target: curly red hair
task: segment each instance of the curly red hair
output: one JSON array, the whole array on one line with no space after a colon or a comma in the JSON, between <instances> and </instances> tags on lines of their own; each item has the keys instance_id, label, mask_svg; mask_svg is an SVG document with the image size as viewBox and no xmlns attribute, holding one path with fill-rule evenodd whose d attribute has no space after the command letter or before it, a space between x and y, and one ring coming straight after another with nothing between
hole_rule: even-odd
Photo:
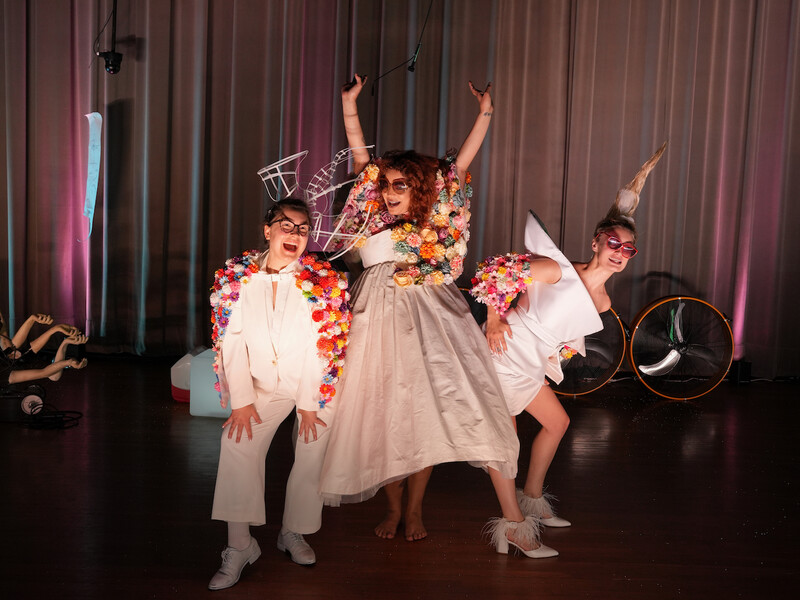
<instances>
[{"instance_id":1,"label":"curly red hair","mask_svg":"<svg viewBox=\"0 0 800 600\"><path fill-rule=\"evenodd\" d=\"M418 223L427 220L433 205L438 195L436 191L436 179L437 171L445 172L447 167L445 162L437 158L420 154L412 150L405 151L391 151L386 153L376 161L382 177L387 170L396 170L403 174L410 189L411 198L407 220Z\"/></svg>"}]
</instances>

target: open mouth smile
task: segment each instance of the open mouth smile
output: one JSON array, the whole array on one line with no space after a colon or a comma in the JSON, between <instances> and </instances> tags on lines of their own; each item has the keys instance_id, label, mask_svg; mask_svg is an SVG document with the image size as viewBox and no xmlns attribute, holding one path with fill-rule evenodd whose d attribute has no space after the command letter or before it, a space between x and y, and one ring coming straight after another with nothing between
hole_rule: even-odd
<instances>
[{"instance_id":1,"label":"open mouth smile","mask_svg":"<svg viewBox=\"0 0 800 600\"><path fill-rule=\"evenodd\" d=\"M288 242L284 242L283 245L284 250L288 253L293 254L297 251L299 245Z\"/></svg>"}]
</instances>

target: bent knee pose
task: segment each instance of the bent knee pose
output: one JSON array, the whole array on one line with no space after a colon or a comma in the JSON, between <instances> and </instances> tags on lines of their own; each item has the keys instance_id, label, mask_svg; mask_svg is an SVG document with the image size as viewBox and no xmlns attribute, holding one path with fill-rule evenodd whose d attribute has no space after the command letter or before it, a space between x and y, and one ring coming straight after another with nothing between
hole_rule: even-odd
<instances>
[{"instance_id":1,"label":"bent knee pose","mask_svg":"<svg viewBox=\"0 0 800 600\"><path fill-rule=\"evenodd\" d=\"M544 493L544 480L563 436L569 425L569 418L544 377L559 384L563 378L560 358L576 351L584 353L583 337L602 329L602 322L598 314L610 308L611 302L605 287L606 281L615 273L622 271L635 253L636 228L632 217L647 175L663 153L663 145L627 186L621 189L613 206L605 218L597 224L592 242L593 258L587 263L570 263L553 243L532 213L528 217L525 234L526 255L508 255L487 259L473 280L472 295L488 305L486 336L511 414L516 415L524 411L532 415L542 426L532 443L529 469L523 488L516 490L517 499L524 514L547 526L566 527L572 523L555 515L551 502L552 496ZM516 307L509 308L510 300L521 293Z\"/></svg>"},{"instance_id":2,"label":"bent knee pose","mask_svg":"<svg viewBox=\"0 0 800 600\"><path fill-rule=\"evenodd\" d=\"M313 313L320 308L320 298L309 298L302 285L311 272L321 273L328 285L341 288L335 293L345 301L329 313L347 320L345 282L310 255L304 257L311 222L308 208L303 201L288 199L276 203L265 216L264 235L270 247L265 253L250 252L231 260L217 274L212 299L217 370L223 406L229 401L232 408L231 417L224 423L212 518L228 522L228 543L222 553L222 566L208 584L213 591L235 585L245 565L253 562L262 554L259 545L250 534L250 526L265 524L265 459L275 432L282 421L296 409L299 429L294 462L287 484L283 521L276 548L289 554L296 564L313 565L317 557L302 535L316 532L321 526L322 500L318 491L319 474L335 410L322 377L330 372L331 363L318 345L321 328Z\"/></svg>"},{"instance_id":3,"label":"bent knee pose","mask_svg":"<svg viewBox=\"0 0 800 600\"><path fill-rule=\"evenodd\" d=\"M434 464L466 460L489 467L493 482L511 482L511 503L501 500L505 518L519 524L519 535L509 534L527 551L535 550L538 542L525 534L526 524L512 492L519 446L484 339L454 281L462 271L468 236L470 186L466 171L486 135L493 110L489 87L483 92L469 85L480 106L476 120L457 156L442 160L410 151L390 152L370 162L355 103L365 81L357 75L353 84L342 89L344 122L358 177L342 213L340 231L361 236L357 251L365 269L353 286L353 325L347 359L360 366L347 372L339 388L341 403L323 468L321 491L330 504L366 500L384 485L388 502L387 516L374 530L379 537L393 538L402 519L405 523L404 535L407 540L420 540L428 534L422 519L422 501ZM404 489L409 493L405 510L402 504Z\"/></svg>"}]
</instances>

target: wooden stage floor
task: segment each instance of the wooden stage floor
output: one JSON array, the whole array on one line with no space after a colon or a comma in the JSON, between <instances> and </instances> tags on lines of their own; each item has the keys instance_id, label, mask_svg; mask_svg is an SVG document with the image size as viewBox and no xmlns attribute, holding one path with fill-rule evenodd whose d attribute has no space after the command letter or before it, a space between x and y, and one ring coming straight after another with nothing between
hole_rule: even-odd
<instances>
[{"instance_id":1,"label":"wooden stage floor","mask_svg":"<svg viewBox=\"0 0 800 600\"><path fill-rule=\"evenodd\" d=\"M543 540L561 552L558 558L537 560L496 554L480 535L484 523L499 512L487 475L463 463L436 467L424 506L429 538L420 542L377 539L371 530L383 515L383 495L362 504L325 509L321 531L307 538L317 553L318 564L310 568L297 566L275 548L291 454L289 422L278 431L267 464L268 525L253 530L264 552L233 589L210 593L205 587L217 568L225 537L225 524L210 521L221 420L189 416L189 406L171 400L169 370L172 360L95 356L86 371L67 371L61 382L47 384L47 401L58 408L83 413L76 427L62 431L27 428L13 400L3 399L0 439L2 462L0 579L3 597L11 599L268 598L317 599L394 598L607 598L622 599L795 598L800 576L797 514L800 503L799 382L758 382L737 386L727 382L696 402L663 402L633 380L613 382L592 395L563 400L572 422L549 474L549 490L559 497L558 512L573 522L571 529L546 529ZM519 422L524 456L538 426L528 416Z\"/></svg>"}]
</instances>

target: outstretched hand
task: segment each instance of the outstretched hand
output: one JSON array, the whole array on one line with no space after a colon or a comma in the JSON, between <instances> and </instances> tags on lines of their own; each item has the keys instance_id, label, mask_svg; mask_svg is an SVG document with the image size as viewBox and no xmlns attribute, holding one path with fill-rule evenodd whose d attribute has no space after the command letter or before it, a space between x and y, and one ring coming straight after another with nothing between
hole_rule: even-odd
<instances>
[{"instance_id":1,"label":"outstretched hand","mask_svg":"<svg viewBox=\"0 0 800 600\"><path fill-rule=\"evenodd\" d=\"M491 114L493 111L493 107L492 98L490 92L492 85L490 81L484 90L480 90L474 86L473 82L469 80L469 85L472 95L478 99L481 112Z\"/></svg>"},{"instance_id":2,"label":"outstretched hand","mask_svg":"<svg viewBox=\"0 0 800 600\"><path fill-rule=\"evenodd\" d=\"M85 345L88 341L88 336L84 335L79 331L76 331L65 337L62 343L72 345Z\"/></svg>"},{"instance_id":3,"label":"outstretched hand","mask_svg":"<svg viewBox=\"0 0 800 600\"><path fill-rule=\"evenodd\" d=\"M81 369L85 368L88 364L88 360L86 358L80 359L75 358L66 359L66 368Z\"/></svg>"},{"instance_id":4,"label":"outstretched hand","mask_svg":"<svg viewBox=\"0 0 800 600\"><path fill-rule=\"evenodd\" d=\"M81 331L76 327L70 325L64 324L59 324L51 328L51 333L62 333L66 336L69 337L81 334Z\"/></svg>"},{"instance_id":5,"label":"outstretched hand","mask_svg":"<svg viewBox=\"0 0 800 600\"><path fill-rule=\"evenodd\" d=\"M48 325L52 324L55 321L51 315L43 314L36 314L32 315L32 319L37 323Z\"/></svg>"},{"instance_id":6,"label":"outstretched hand","mask_svg":"<svg viewBox=\"0 0 800 600\"><path fill-rule=\"evenodd\" d=\"M362 77L355 73L353 80L344 85L341 90L342 99L355 101L363 88L363 87L367 80L367 76Z\"/></svg>"}]
</instances>

